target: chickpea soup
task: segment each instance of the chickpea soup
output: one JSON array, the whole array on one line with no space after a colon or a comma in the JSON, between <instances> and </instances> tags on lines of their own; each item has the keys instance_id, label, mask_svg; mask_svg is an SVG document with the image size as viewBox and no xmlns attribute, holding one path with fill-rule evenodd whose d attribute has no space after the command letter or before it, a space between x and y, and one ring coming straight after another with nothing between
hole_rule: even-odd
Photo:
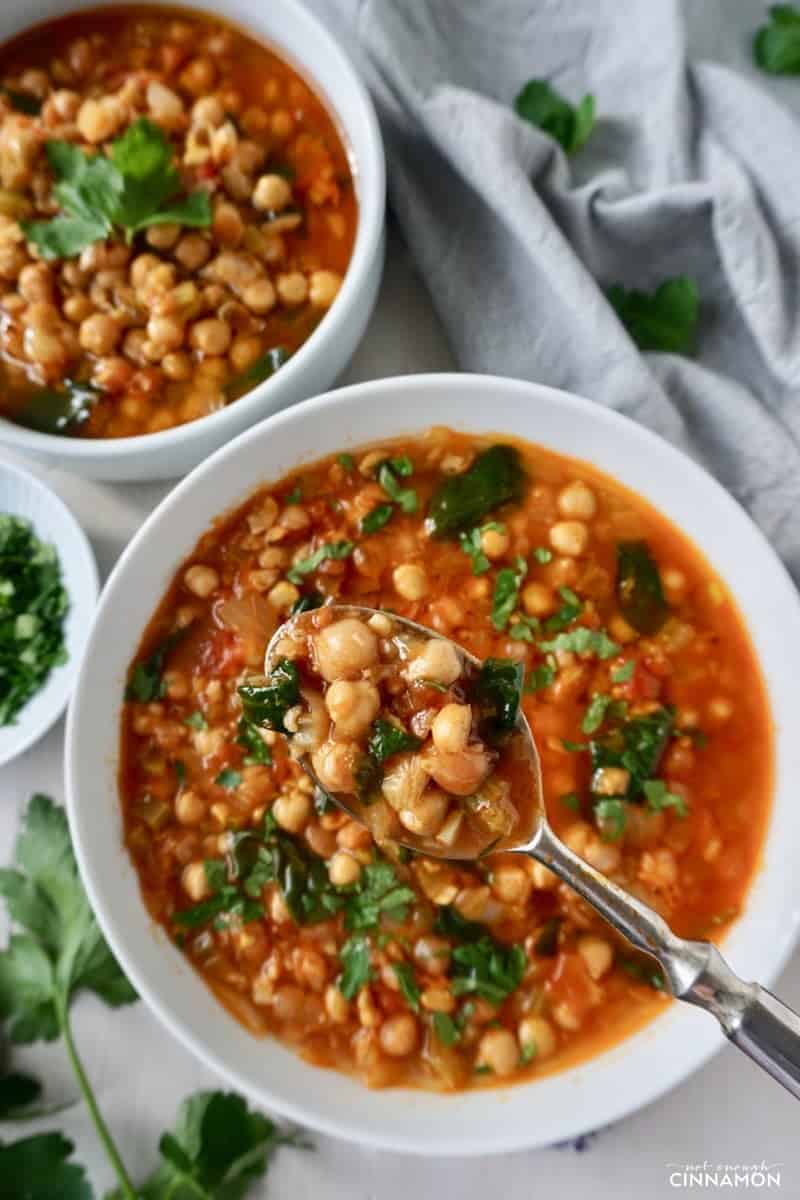
<instances>
[{"instance_id":1,"label":"chickpea soup","mask_svg":"<svg viewBox=\"0 0 800 1200\"><path fill-rule=\"evenodd\" d=\"M336 297L352 252L358 211L348 157L331 116L308 84L274 53L233 26L185 9L124 6L75 14L36 27L0 48L0 415L43 432L94 438L122 437L157 432L203 417L232 402L275 372L309 337Z\"/></svg>"},{"instance_id":2,"label":"chickpea soup","mask_svg":"<svg viewBox=\"0 0 800 1200\"><path fill-rule=\"evenodd\" d=\"M403 830L436 840L474 835L487 811L501 837L529 802L507 772L501 801L480 796L497 758L485 725L485 701L446 653L430 653L428 641L391 648L400 616L456 641L503 680L505 704L521 705L538 741L548 817L570 848L659 911L685 937L717 937L741 911L762 845L772 790L772 734L767 699L752 647L734 602L695 546L639 497L590 467L529 444L434 429L402 442L338 454L263 489L205 533L160 603L131 665L121 726L120 790L127 846L138 871L145 904L226 1008L254 1034L278 1036L312 1063L354 1074L368 1085L457 1090L527 1079L592 1056L656 1015L666 1003L661 975L543 866L485 845L478 861L438 860L402 847ZM313 787L288 750L285 732L299 737L331 792L366 781L364 828ZM290 616L315 643L284 644L264 676L266 644ZM350 627L346 605L380 609L378 623ZM408 664L387 676L395 653Z\"/></svg>"}]
</instances>

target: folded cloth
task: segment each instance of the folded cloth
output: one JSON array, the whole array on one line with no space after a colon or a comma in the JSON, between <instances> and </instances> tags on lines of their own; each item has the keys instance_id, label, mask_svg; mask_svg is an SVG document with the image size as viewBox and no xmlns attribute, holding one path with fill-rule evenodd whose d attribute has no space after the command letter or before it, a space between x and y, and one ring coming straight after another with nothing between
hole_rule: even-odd
<instances>
[{"instance_id":1,"label":"folded cloth","mask_svg":"<svg viewBox=\"0 0 800 1200\"><path fill-rule=\"evenodd\" d=\"M678 0L389 0L316 0L313 6L337 28L357 55L376 102L387 147L391 203L462 369L522 377L571 390L640 420L699 459L747 508L800 582L800 523L791 521L800 499L800 211L800 127L790 114L745 76L713 63L688 61L683 13ZM694 278L702 300L697 356L638 352L604 296L612 282L649 291L668 276ZM551 138L514 114L512 99L529 78L544 78L574 104L589 91L596 99L597 123L586 146L569 159Z\"/></svg>"}]
</instances>

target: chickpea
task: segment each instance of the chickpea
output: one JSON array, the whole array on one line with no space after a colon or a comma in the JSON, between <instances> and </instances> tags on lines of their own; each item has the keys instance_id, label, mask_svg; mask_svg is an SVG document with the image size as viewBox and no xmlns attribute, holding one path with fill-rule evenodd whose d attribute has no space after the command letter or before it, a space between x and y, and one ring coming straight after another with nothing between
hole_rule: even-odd
<instances>
[{"instance_id":1,"label":"chickpea","mask_svg":"<svg viewBox=\"0 0 800 1200\"><path fill-rule=\"evenodd\" d=\"M257 182L253 193L252 202L256 210L278 212L289 206L292 199L292 190L288 181L278 174L268 174L260 177Z\"/></svg>"},{"instance_id":2,"label":"chickpea","mask_svg":"<svg viewBox=\"0 0 800 1200\"><path fill-rule=\"evenodd\" d=\"M78 324L82 322L94 312L94 306L88 296L82 293L68 297L63 304L63 311L64 315L70 322Z\"/></svg>"},{"instance_id":3,"label":"chickpea","mask_svg":"<svg viewBox=\"0 0 800 1200\"><path fill-rule=\"evenodd\" d=\"M350 1012L350 1004L336 985L332 984L326 988L324 1000L325 1010L330 1020L338 1024L346 1022Z\"/></svg>"},{"instance_id":4,"label":"chickpea","mask_svg":"<svg viewBox=\"0 0 800 1200\"><path fill-rule=\"evenodd\" d=\"M184 575L184 584L191 593L203 599L211 595L220 586L220 577L216 570L207 566L198 564L188 568Z\"/></svg>"},{"instance_id":5,"label":"chickpea","mask_svg":"<svg viewBox=\"0 0 800 1200\"><path fill-rule=\"evenodd\" d=\"M62 365L66 359L65 347L58 336L39 327L30 327L25 330L24 341L25 354L33 362L45 367Z\"/></svg>"},{"instance_id":6,"label":"chickpea","mask_svg":"<svg viewBox=\"0 0 800 1200\"><path fill-rule=\"evenodd\" d=\"M238 209L230 203L225 202L218 205L214 212L212 231L217 240L224 245L234 247L240 245L244 232L244 223Z\"/></svg>"},{"instance_id":7,"label":"chickpea","mask_svg":"<svg viewBox=\"0 0 800 1200\"><path fill-rule=\"evenodd\" d=\"M198 56L190 61L181 73L179 79L181 88L197 98L211 91L216 81L217 73L216 68L212 60L205 56Z\"/></svg>"},{"instance_id":8,"label":"chickpea","mask_svg":"<svg viewBox=\"0 0 800 1200\"><path fill-rule=\"evenodd\" d=\"M342 278L338 273L327 270L316 270L311 273L309 297L313 307L329 308L335 299L342 284Z\"/></svg>"},{"instance_id":9,"label":"chickpea","mask_svg":"<svg viewBox=\"0 0 800 1200\"><path fill-rule=\"evenodd\" d=\"M291 833L301 833L311 818L313 810L313 804L312 797L305 792L296 789L291 791L282 792L276 799L271 810L277 822L282 828Z\"/></svg>"},{"instance_id":10,"label":"chickpea","mask_svg":"<svg viewBox=\"0 0 800 1200\"><path fill-rule=\"evenodd\" d=\"M512 905L523 905L527 903L534 883L525 869L520 866L504 863L493 870L491 878L491 886L494 893L502 902Z\"/></svg>"},{"instance_id":11,"label":"chickpea","mask_svg":"<svg viewBox=\"0 0 800 1200\"><path fill-rule=\"evenodd\" d=\"M585 935L578 940L577 950L584 963L591 978L596 981L603 977L611 969L613 962L613 950L609 942L604 939L590 935Z\"/></svg>"},{"instance_id":12,"label":"chickpea","mask_svg":"<svg viewBox=\"0 0 800 1200\"><path fill-rule=\"evenodd\" d=\"M525 613L529 616L540 618L550 615L556 609L556 599L553 590L545 584L537 581L532 581L525 586L522 592L522 603Z\"/></svg>"},{"instance_id":13,"label":"chickpea","mask_svg":"<svg viewBox=\"0 0 800 1200\"><path fill-rule=\"evenodd\" d=\"M448 686L456 681L462 674L461 662L456 648L449 642L443 639L431 638L426 642L418 655L412 659L405 671L409 680L429 679Z\"/></svg>"},{"instance_id":14,"label":"chickpea","mask_svg":"<svg viewBox=\"0 0 800 1200\"><path fill-rule=\"evenodd\" d=\"M328 872L331 883L335 886L342 887L354 884L358 879L361 873L361 865L353 855L344 850L339 850L331 859L328 865Z\"/></svg>"},{"instance_id":15,"label":"chickpea","mask_svg":"<svg viewBox=\"0 0 800 1200\"><path fill-rule=\"evenodd\" d=\"M518 1065L519 1061L519 1049L516 1039L512 1033L505 1029L492 1029L482 1035L478 1048L477 1065L489 1067L496 1075L505 1076L512 1074Z\"/></svg>"},{"instance_id":16,"label":"chickpea","mask_svg":"<svg viewBox=\"0 0 800 1200\"><path fill-rule=\"evenodd\" d=\"M17 284L20 295L30 303L37 302L52 302L54 294L54 285L51 270L45 263L33 263L24 267L19 274Z\"/></svg>"},{"instance_id":17,"label":"chickpea","mask_svg":"<svg viewBox=\"0 0 800 1200\"><path fill-rule=\"evenodd\" d=\"M332 683L325 694L325 705L336 727L336 733L352 738L357 738L368 729L380 709L380 695L374 684L364 681L354 682L339 680Z\"/></svg>"},{"instance_id":18,"label":"chickpea","mask_svg":"<svg viewBox=\"0 0 800 1200\"><path fill-rule=\"evenodd\" d=\"M308 283L304 275L299 270L278 275L276 282L277 293L281 303L288 307L294 307L305 302L308 296Z\"/></svg>"},{"instance_id":19,"label":"chickpea","mask_svg":"<svg viewBox=\"0 0 800 1200\"><path fill-rule=\"evenodd\" d=\"M124 106L114 97L108 96L98 100L88 99L83 102L77 116L78 131L85 140L93 144L98 144L111 138L121 126L125 117Z\"/></svg>"},{"instance_id":20,"label":"chickpea","mask_svg":"<svg viewBox=\"0 0 800 1200\"><path fill-rule=\"evenodd\" d=\"M60 89L52 93L46 106L48 113L52 113L55 118L51 123L56 124L60 122L71 122L75 120L81 104L80 96L76 92L66 89Z\"/></svg>"},{"instance_id":21,"label":"chickpea","mask_svg":"<svg viewBox=\"0 0 800 1200\"><path fill-rule=\"evenodd\" d=\"M24 247L9 241L0 245L0 278L9 281L13 281L17 279L22 270L29 261L28 255Z\"/></svg>"},{"instance_id":22,"label":"chickpea","mask_svg":"<svg viewBox=\"0 0 800 1200\"><path fill-rule=\"evenodd\" d=\"M175 381L185 381L191 378L193 373L192 362L188 355L184 353L167 353L161 361L161 368L168 379Z\"/></svg>"},{"instance_id":23,"label":"chickpea","mask_svg":"<svg viewBox=\"0 0 800 1200\"><path fill-rule=\"evenodd\" d=\"M96 313L86 318L81 324L79 334L81 347L89 352L97 355L106 356L113 352L121 336L121 330L118 322L108 314Z\"/></svg>"},{"instance_id":24,"label":"chickpea","mask_svg":"<svg viewBox=\"0 0 800 1200\"><path fill-rule=\"evenodd\" d=\"M267 313L275 306L276 300L275 290L270 280L264 277L247 284L242 290L241 297L244 304L252 311L260 315Z\"/></svg>"},{"instance_id":25,"label":"chickpea","mask_svg":"<svg viewBox=\"0 0 800 1200\"><path fill-rule=\"evenodd\" d=\"M211 890L206 875L205 867L203 861L195 861L188 864L183 870L181 877L181 884L184 890L191 900L198 902L208 897Z\"/></svg>"},{"instance_id":26,"label":"chickpea","mask_svg":"<svg viewBox=\"0 0 800 1200\"><path fill-rule=\"evenodd\" d=\"M300 594L298 588L294 585L287 581L283 580L275 584L270 590L268 594L268 599L274 608L282 612L288 612L298 600Z\"/></svg>"},{"instance_id":27,"label":"chickpea","mask_svg":"<svg viewBox=\"0 0 800 1200\"><path fill-rule=\"evenodd\" d=\"M158 80L152 80L147 84L146 95L147 104L154 121L168 128L174 128L181 123L184 113L184 107L183 102L177 94Z\"/></svg>"},{"instance_id":28,"label":"chickpea","mask_svg":"<svg viewBox=\"0 0 800 1200\"><path fill-rule=\"evenodd\" d=\"M685 594L688 584L685 574L677 568L671 567L661 568L660 574L662 583L671 600L675 601L681 598Z\"/></svg>"},{"instance_id":29,"label":"chickpea","mask_svg":"<svg viewBox=\"0 0 800 1200\"><path fill-rule=\"evenodd\" d=\"M411 1054L417 1047L419 1038L417 1019L409 1013L403 1013L390 1018L382 1024L379 1033L379 1040L382 1050L391 1057L405 1057Z\"/></svg>"},{"instance_id":30,"label":"chickpea","mask_svg":"<svg viewBox=\"0 0 800 1200\"><path fill-rule=\"evenodd\" d=\"M175 800L175 812L177 819L181 824L188 825L198 824L203 819L206 809L203 799L195 792L189 789L185 789L178 794Z\"/></svg>"},{"instance_id":31,"label":"chickpea","mask_svg":"<svg viewBox=\"0 0 800 1200\"><path fill-rule=\"evenodd\" d=\"M191 328L189 341L192 347L202 354L207 355L221 355L226 353L231 343L231 333L229 325L224 321L218 318L208 318L195 322Z\"/></svg>"},{"instance_id":32,"label":"chickpea","mask_svg":"<svg viewBox=\"0 0 800 1200\"><path fill-rule=\"evenodd\" d=\"M595 496L591 489L583 481L577 480L564 487L559 493L557 499L558 510L561 516L568 519L590 520L595 516L597 509L597 504Z\"/></svg>"},{"instance_id":33,"label":"chickpea","mask_svg":"<svg viewBox=\"0 0 800 1200\"><path fill-rule=\"evenodd\" d=\"M258 360L262 351L262 342L258 336L242 335L233 340L229 353L231 366L237 373L244 372Z\"/></svg>"},{"instance_id":34,"label":"chickpea","mask_svg":"<svg viewBox=\"0 0 800 1200\"><path fill-rule=\"evenodd\" d=\"M425 988L420 997L422 1007L428 1011L450 1013L455 1009L455 999L447 986Z\"/></svg>"},{"instance_id":35,"label":"chickpea","mask_svg":"<svg viewBox=\"0 0 800 1200\"><path fill-rule=\"evenodd\" d=\"M490 764L485 749L479 745L465 749L457 754L443 754L438 752L426 756L425 766L438 785L451 794L461 796L472 795L489 774Z\"/></svg>"},{"instance_id":36,"label":"chickpea","mask_svg":"<svg viewBox=\"0 0 800 1200\"><path fill-rule=\"evenodd\" d=\"M129 275L131 284L138 290L144 287L150 273L161 265L160 260L153 254L146 253L137 256L130 265Z\"/></svg>"},{"instance_id":37,"label":"chickpea","mask_svg":"<svg viewBox=\"0 0 800 1200\"><path fill-rule=\"evenodd\" d=\"M133 368L124 357L118 356L100 358L97 362L93 375L93 381L95 385L103 390L114 393L124 391L130 383L134 372Z\"/></svg>"},{"instance_id":38,"label":"chickpea","mask_svg":"<svg viewBox=\"0 0 800 1200\"><path fill-rule=\"evenodd\" d=\"M630 774L625 768L617 767L600 767L594 773L592 780L592 792L602 796L620 796L626 794L630 781Z\"/></svg>"},{"instance_id":39,"label":"chickpea","mask_svg":"<svg viewBox=\"0 0 800 1200\"><path fill-rule=\"evenodd\" d=\"M446 939L433 935L427 935L417 939L413 952L415 960L419 966L429 974L437 976L446 974L449 968L451 949Z\"/></svg>"},{"instance_id":40,"label":"chickpea","mask_svg":"<svg viewBox=\"0 0 800 1200\"><path fill-rule=\"evenodd\" d=\"M552 1056L557 1047L557 1037L550 1022L543 1017L529 1016L521 1020L518 1027L518 1039L520 1046L524 1049L531 1048L534 1058L538 1061Z\"/></svg>"},{"instance_id":41,"label":"chickpea","mask_svg":"<svg viewBox=\"0 0 800 1200\"><path fill-rule=\"evenodd\" d=\"M314 645L318 669L325 680L332 683L343 677L353 677L376 662L378 655L378 643L374 633L368 626L356 618L344 618L329 625L314 637Z\"/></svg>"},{"instance_id":42,"label":"chickpea","mask_svg":"<svg viewBox=\"0 0 800 1200\"><path fill-rule=\"evenodd\" d=\"M470 706L448 702L437 714L432 724L431 729L434 744L438 750L444 753L457 753L465 749L468 742L472 723L472 711Z\"/></svg>"},{"instance_id":43,"label":"chickpea","mask_svg":"<svg viewBox=\"0 0 800 1200\"><path fill-rule=\"evenodd\" d=\"M583 522L575 520L557 522L549 530L549 540L552 547L557 553L570 557L579 557L586 551L589 540L589 530Z\"/></svg>"},{"instance_id":44,"label":"chickpea","mask_svg":"<svg viewBox=\"0 0 800 1200\"><path fill-rule=\"evenodd\" d=\"M421 599L428 593L428 576L423 566L416 564L401 564L393 570L393 584L396 591L401 597L410 601L416 601Z\"/></svg>"},{"instance_id":45,"label":"chickpea","mask_svg":"<svg viewBox=\"0 0 800 1200\"><path fill-rule=\"evenodd\" d=\"M162 358L167 353L180 347L184 337L184 328L182 322L175 317L169 316L151 316L147 325L147 335L150 342L159 349L158 359Z\"/></svg>"},{"instance_id":46,"label":"chickpea","mask_svg":"<svg viewBox=\"0 0 800 1200\"><path fill-rule=\"evenodd\" d=\"M311 759L314 770L323 787L333 792L352 793L355 789L354 771L356 758L356 749L353 743L326 741L312 753Z\"/></svg>"},{"instance_id":47,"label":"chickpea","mask_svg":"<svg viewBox=\"0 0 800 1200\"><path fill-rule=\"evenodd\" d=\"M707 709L707 713L710 720L718 724L725 724L732 716L734 711L732 702L726 697L722 696L716 696L708 704Z\"/></svg>"},{"instance_id":48,"label":"chickpea","mask_svg":"<svg viewBox=\"0 0 800 1200\"><path fill-rule=\"evenodd\" d=\"M211 245L201 234L189 233L182 236L177 244L174 253L176 260L189 272L197 271L206 264L211 254Z\"/></svg>"},{"instance_id":49,"label":"chickpea","mask_svg":"<svg viewBox=\"0 0 800 1200\"><path fill-rule=\"evenodd\" d=\"M621 861L621 853L619 847L599 839L592 837L586 843L582 855L591 866L605 874L609 874L618 869Z\"/></svg>"},{"instance_id":50,"label":"chickpea","mask_svg":"<svg viewBox=\"0 0 800 1200\"><path fill-rule=\"evenodd\" d=\"M483 531L480 536L480 546L484 555L492 561L499 559L507 552L510 544L510 538L506 530L490 528Z\"/></svg>"},{"instance_id":51,"label":"chickpea","mask_svg":"<svg viewBox=\"0 0 800 1200\"><path fill-rule=\"evenodd\" d=\"M191 108L191 119L194 124L204 125L214 128L221 126L225 121L225 109L218 96L204 96L197 100Z\"/></svg>"},{"instance_id":52,"label":"chickpea","mask_svg":"<svg viewBox=\"0 0 800 1200\"><path fill-rule=\"evenodd\" d=\"M293 956L293 967L296 979L302 985L315 992L322 992L328 982L328 969L324 957L317 951L310 947L302 946L296 949Z\"/></svg>"},{"instance_id":53,"label":"chickpea","mask_svg":"<svg viewBox=\"0 0 800 1200\"><path fill-rule=\"evenodd\" d=\"M441 827L446 816L450 803L449 797L439 789L428 787L419 799L415 801L411 807L401 809L398 814L400 822L411 832L418 836L435 836Z\"/></svg>"},{"instance_id":54,"label":"chickpea","mask_svg":"<svg viewBox=\"0 0 800 1200\"><path fill-rule=\"evenodd\" d=\"M306 995L303 989L295 985L289 984L283 984L276 988L273 996L272 1005L276 1018L283 1023L301 1022L306 1000Z\"/></svg>"},{"instance_id":55,"label":"chickpea","mask_svg":"<svg viewBox=\"0 0 800 1200\"><path fill-rule=\"evenodd\" d=\"M170 223L165 223L152 226L147 230L146 239L148 245L161 250L168 250L176 246L181 234L181 228L178 224Z\"/></svg>"}]
</instances>

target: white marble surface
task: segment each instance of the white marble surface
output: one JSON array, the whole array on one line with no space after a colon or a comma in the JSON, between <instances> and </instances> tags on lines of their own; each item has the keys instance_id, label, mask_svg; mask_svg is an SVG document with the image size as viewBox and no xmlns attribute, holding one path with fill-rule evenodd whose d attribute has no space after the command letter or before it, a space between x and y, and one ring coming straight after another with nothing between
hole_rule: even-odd
<instances>
[{"instance_id":1,"label":"white marble surface","mask_svg":"<svg viewBox=\"0 0 800 1200\"><path fill-rule=\"evenodd\" d=\"M705 1069L657 1103L596 1137L582 1154L566 1148L471 1161L410 1159L361 1149L318 1136L314 1154L281 1150L260 1195L315 1200L399 1200L411 1194L426 1200L447 1191L458 1200L483 1200L489 1194L521 1200L546 1186L548 1195L565 1200L614 1200L635 1195L657 1200L677 1194L668 1181L674 1163L781 1163L782 1195L800 1196L800 1147L794 1102L733 1049L726 1049ZM180 1099L196 1088L218 1086L220 1082L175 1043L141 1003L117 1014L88 999L77 1007L78 1036L105 1113L132 1173L141 1177L154 1164L159 1133L170 1125ZM415 371L450 369L453 365L429 301L396 237L392 237L380 302L365 339L342 383ZM83 482L57 471L34 468L72 508L92 540L103 577L150 510L168 490L167 485L109 485ZM63 722L35 747L0 773L0 863L9 860L19 810L33 791L45 791L62 799ZM754 0L691 0L689 7L691 51L749 71L746 37L764 9ZM40 1125L60 1128L77 1143L77 1157L86 1164L99 1195L113 1181L85 1111L79 1106ZM71 1096L73 1089L59 1048L34 1048L16 1061L36 1067L54 1096ZM800 1008L800 953L796 956L775 988L788 1002ZM768 85L800 114L800 81L777 81ZM19 1128L3 1127L0 1138L19 1136Z\"/></svg>"}]
</instances>

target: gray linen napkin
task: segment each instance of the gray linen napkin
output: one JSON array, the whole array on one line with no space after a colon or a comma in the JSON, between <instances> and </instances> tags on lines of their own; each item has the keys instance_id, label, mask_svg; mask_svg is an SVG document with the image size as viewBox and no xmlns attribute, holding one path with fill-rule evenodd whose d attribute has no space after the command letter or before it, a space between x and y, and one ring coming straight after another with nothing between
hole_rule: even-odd
<instances>
[{"instance_id":1,"label":"gray linen napkin","mask_svg":"<svg viewBox=\"0 0 800 1200\"><path fill-rule=\"evenodd\" d=\"M387 146L391 203L462 369L522 377L572 390L640 420L702 461L745 505L800 581L800 530L791 522L800 494L800 125L747 78L717 64L688 61L683 16L678 0L367 0L317 0L313 5L345 37L372 89ZM693 276L701 292L701 324L697 357L639 353L605 299L604 289L614 281L649 290L666 276ZM517 91L531 77L547 78L573 104L587 91L596 97L598 122L586 147L569 160L548 136L516 117L510 106Z\"/></svg>"}]
</instances>

